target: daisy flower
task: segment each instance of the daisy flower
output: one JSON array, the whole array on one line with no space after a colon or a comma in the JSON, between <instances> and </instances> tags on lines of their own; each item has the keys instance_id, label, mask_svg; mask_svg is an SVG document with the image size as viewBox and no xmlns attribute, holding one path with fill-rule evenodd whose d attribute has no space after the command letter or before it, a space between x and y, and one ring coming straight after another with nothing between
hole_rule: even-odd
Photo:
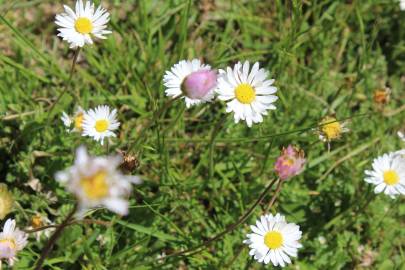
<instances>
[{"instance_id":1,"label":"daisy flower","mask_svg":"<svg viewBox=\"0 0 405 270\"><path fill-rule=\"evenodd\" d=\"M202 103L211 101L214 96L214 89L216 88L217 80L217 73L211 69L210 65L202 64L199 59L194 59L191 61L183 60L176 64L168 72L167 70L164 76L163 81L166 88L165 92L167 96L175 98L184 95L187 108Z\"/></svg>"},{"instance_id":2,"label":"daisy flower","mask_svg":"<svg viewBox=\"0 0 405 270\"><path fill-rule=\"evenodd\" d=\"M27 227L27 230L35 230L42 227L50 225L52 225L52 222L48 219L46 215L41 214L37 214L31 218L31 222L30 226ZM41 236L43 235L47 238L49 238L51 234L51 232L55 229L53 228L47 228L33 233L35 237L38 242L41 240Z\"/></svg>"},{"instance_id":3,"label":"daisy flower","mask_svg":"<svg viewBox=\"0 0 405 270\"><path fill-rule=\"evenodd\" d=\"M106 34L109 34L113 32L106 30L110 14L105 9L100 6L95 10L94 2L88 1L84 4L82 0L76 1L75 12L68 6L64 5L65 12L56 16L56 24L61 27L57 29L59 32L58 36L60 36L70 44L70 48L82 47L86 44L93 44L93 38L104 39Z\"/></svg>"},{"instance_id":4,"label":"daisy flower","mask_svg":"<svg viewBox=\"0 0 405 270\"><path fill-rule=\"evenodd\" d=\"M0 184L0 220L4 219L12 210L14 201L13 198L12 194L8 191L7 186L4 184Z\"/></svg>"},{"instance_id":5,"label":"daisy flower","mask_svg":"<svg viewBox=\"0 0 405 270\"><path fill-rule=\"evenodd\" d=\"M383 192L393 198L397 195L401 194L405 194L405 160L402 156L395 153L388 153L390 154L385 154L375 159L372 164L373 170L366 170L365 173L366 174L365 181L372 184L376 185L375 190L374 188L375 193L379 193Z\"/></svg>"},{"instance_id":6,"label":"daisy flower","mask_svg":"<svg viewBox=\"0 0 405 270\"><path fill-rule=\"evenodd\" d=\"M291 145L290 144L287 148L283 148L280 156L276 160L274 168L276 173L281 180L285 180L299 174L303 171L306 160L305 155L303 151Z\"/></svg>"},{"instance_id":7,"label":"daisy flower","mask_svg":"<svg viewBox=\"0 0 405 270\"><path fill-rule=\"evenodd\" d=\"M109 137L116 137L116 135L113 131L118 129L120 125L117 119L117 110L113 109L111 112L109 107L104 105L105 106L99 106L93 110L93 108L84 113L83 120L83 131L82 135L85 136L93 137L95 141L100 141L103 146L104 138Z\"/></svg>"},{"instance_id":8,"label":"daisy flower","mask_svg":"<svg viewBox=\"0 0 405 270\"><path fill-rule=\"evenodd\" d=\"M97 157L89 156L85 147L82 146L77 149L75 161L73 165L65 170L57 173L56 180L65 185L67 190L72 193L77 197L79 204L79 209L78 216L82 216L88 209L98 207L104 206L110 210L121 215L126 215L128 212L128 201L125 197L129 195L132 189L131 184L141 184L139 177L122 175L117 169L120 165L122 160L119 156Z\"/></svg>"},{"instance_id":9,"label":"daisy flower","mask_svg":"<svg viewBox=\"0 0 405 270\"><path fill-rule=\"evenodd\" d=\"M400 10L404 11L405 9L405 0L400 0Z\"/></svg>"},{"instance_id":10,"label":"daisy flower","mask_svg":"<svg viewBox=\"0 0 405 270\"><path fill-rule=\"evenodd\" d=\"M27 239L28 235L16 228L16 224L15 220L8 219L5 224L3 230L0 234L0 264L2 259L7 259L9 264L13 265L16 260L16 256L18 252L22 250L27 244Z\"/></svg>"},{"instance_id":11,"label":"daisy flower","mask_svg":"<svg viewBox=\"0 0 405 270\"><path fill-rule=\"evenodd\" d=\"M273 86L274 80L272 79L268 79L269 73L262 68L259 68L259 64L257 61L250 70L250 65L247 60L243 65L239 62L232 68L228 67L227 70L219 70L220 76L218 80L218 89L217 87L218 98L221 100L227 101L227 112L234 112L234 119L236 124L241 120L245 121L250 128L253 123L259 123L263 121L263 115L267 115L267 111L276 109L276 107L272 104L279 98L273 94L277 93L277 88Z\"/></svg>"},{"instance_id":12,"label":"daisy flower","mask_svg":"<svg viewBox=\"0 0 405 270\"><path fill-rule=\"evenodd\" d=\"M247 239L243 242L249 246L250 250L249 255L253 256L258 262L266 264L270 262L275 266L279 265L283 267L291 263L290 257L297 257L297 250L303 246L298 241L302 235L299 226L293 223L287 223L284 216L277 214L274 217L271 213L267 215L263 215L260 219L256 221L256 226L251 224L252 233L247 235Z\"/></svg>"},{"instance_id":13,"label":"daisy flower","mask_svg":"<svg viewBox=\"0 0 405 270\"><path fill-rule=\"evenodd\" d=\"M82 132L83 128L82 126L83 124L83 119L85 111L79 106L76 110L73 116L71 117L64 112L63 111L61 119L66 128L67 128L68 132ZM71 128L71 127L73 123L73 128Z\"/></svg>"},{"instance_id":14,"label":"daisy flower","mask_svg":"<svg viewBox=\"0 0 405 270\"><path fill-rule=\"evenodd\" d=\"M341 138L342 133L345 133L350 131L347 127L347 122L339 122L335 117L331 116L325 116L318 125L320 126L318 130L320 140L330 143L332 141Z\"/></svg>"}]
</instances>

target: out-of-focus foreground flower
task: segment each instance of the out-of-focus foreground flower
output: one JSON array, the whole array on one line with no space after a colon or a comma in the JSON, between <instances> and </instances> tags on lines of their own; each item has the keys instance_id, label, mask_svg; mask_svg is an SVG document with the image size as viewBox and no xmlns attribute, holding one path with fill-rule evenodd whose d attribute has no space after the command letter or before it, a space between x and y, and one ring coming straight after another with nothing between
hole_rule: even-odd
<instances>
[{"instance_id":1,"label":"out-of-focus foreground flower","mask_svg":"<svg viewBox=\"0 0 405 270\"><path fill-rule=\"evenodd\" d=\"M125 176L117 169L121 164L121 158L118 156L97 157L89 156L85 147L82 146L77 149L74 165L56 174L56 179L66 186L67 190L71 192L77 197L79 205L78 215L81 216L90 208L104 206L110 210L121 215L128 215L128 201L126 197L130 194L132 188L131 184L140 184L141 180L135 176Z\"/></svg>"},{"instance_id":2,"label":"out-of-focus foreground flower","mask_svg":"<svg viewBox=\"0 0 405 270\"><path fill-rule=\"evenodd\" d=\"M12 210L14 201L13 198L12 194L8 191L7 186L4 184L0 184L0 220L4 219Z\"/></svg>"}]
</instances>

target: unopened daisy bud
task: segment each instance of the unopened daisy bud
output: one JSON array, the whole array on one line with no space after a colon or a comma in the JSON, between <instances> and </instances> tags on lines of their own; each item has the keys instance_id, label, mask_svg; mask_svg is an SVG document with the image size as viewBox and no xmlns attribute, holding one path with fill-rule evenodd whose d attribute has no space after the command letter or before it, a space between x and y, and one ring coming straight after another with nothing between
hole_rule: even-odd
<instances>
[{"instance_id":1,"label":"unopened daisy bud","mask_svg":"<svg viewBox=\"0 0 405 270\"><path fill-rule=\"evenodd\" d=\"M120 166L120 167L124 172L128 172L128 173L132 172L137 168L138 168L140 164L139 160L136 156L132 155L131 154L121 150L118 150L118 152L122 157L122 163Z\"/></svg>"},{"instance_id":2,"label":"unopened daisy bud","mask_svg":"<svg viewBox=\"0 0 405 270\"><path fill-rule=\"evenodd\" d=\"M302 172L306 160L304 157L305 155L303 151L290 145L288 147L283 149L280 156L277 159L275 165L275 170L277 174L281 180L285 180L292 177L297 175Z\"/></svg>"},{"instance_id":3,"label":"unopened daisy bud","mask_svg":"<svg viewBox=\"0 0 405 270\"><path fill-rule=\"evenodd\" d=\"M175 98L183 95L187 108L202 103L211 101L214 96L214 91L216 87L216 72L212 71L210 66L202 63L199 59L194 59L190 61L183 60L176 64L169 70L164 75L163 81L166 88L165 92L167 96Z\"/></svg>"},{"instance_id":4,"label":"unopened daisy bud","mask_svg":"<svg viewBox=\"0 0 405 270\"><path fill-rule=\"evenodd\" d=\"M28 235L17 228L16 229L16 224L15 220L9 219L5 223L2 234L0 232L0 260L6 259L10 265L13 265L16 260L16 254L20 251L27 245L27 241Z\"/></svg>"},{"instance_id":5,"label":"unopened daisy bud","mask_svg":"<svg viewBox=\"0 0 405 270\"><path fill-rule=\"evenodd\" d=\"M0 220L4 219L12 210L13 205L14 201L12 195L8 190L6 185L4 184L0 184Z\"/></svg>"},{"instance_id":6,"label":"unopened daisy bud","mask_svg":"<svg viewBox=\"0 0 405 270\"><path fill-rule=\"evenodd\" d=\"M320 126L318 131L319 135L319 137L322 141L329 142L339 139L341 137L342 133L348 132L349 130L346 126L346 122L339 122L335 117L331 116L327 116L323 118L319 124Z\"/></svg>"},{"instance_id":7,"label":"unopened daisy bud","mask_svg":"<svg viewBox=\"0 0 405 270\"><path fill-rule=\"evenodd\" d=\"M379 105L384 105L388 103L390 99L390 96L391 92L390 88L384 87L386 88L380 89L378 89L374 91L373 98L375 103Z\"/></svg>"},{"instance_id":8,"label":"unopened daisy bud","mask_svg":"<svg viewBox=\"0 0 405 270\"><path fill-rule=\"evenodd\" d=\"M185 78L181 87L184 94L188 97L192 99L204 99L207 95L211 94L212 90L216 87L217 81L217 75L215 71L209 70L200 70L195 72L194 72L189 75Z\"/></svg>"}]
</instances>

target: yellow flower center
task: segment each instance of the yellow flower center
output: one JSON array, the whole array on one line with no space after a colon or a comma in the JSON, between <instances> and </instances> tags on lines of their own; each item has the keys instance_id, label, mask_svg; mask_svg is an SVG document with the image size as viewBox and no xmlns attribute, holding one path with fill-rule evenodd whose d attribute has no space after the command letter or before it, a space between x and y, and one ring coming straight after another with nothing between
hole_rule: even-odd
<instances>
[{"instance_id":1,"label":"yellow flower center","mask_svg":"<svg viewBox=\"0 0 405 270\"><path fill-rule=\"evenodd\" d=\"M251 85L244 83L239 85L235 88L235 96L238 101L243 104L248 104L252 103L255 99L256 95L255 91Z\"/></svg>"},{"instance_id":2,"label":"yellow flower center","mask_svg":"<svg viewBox=\"0 0 405 270\"><path fill-rule=\"evenodd\" d=\"M36 229L37 228L39 228L43 226L42 217L38 215L34 216L31 220L31 223L32 227Z\"/></svg>"},{"instance_id":3,"label":"yellow flower center","mask_svg":"<svg viewBox=\"0 0 405 270\"><path fill-rule=\"evenodd\" d=\"M327 117L323 122L322 120L323 127L322 125L321 130L328 140L331 140L339 138L342 132L342 128L341 124L334 118L332 117Z\"/></svg>"},{"instance_id":4,"label":"yellow flower center","mask_svg":"<svg viewBox=\"0 0 405 270\"><path fill-rule=\"evenodd\" d=\"M89 177L83 177L80 181L80 183L87 197L91 199L100 199L108 195L109 187L106 180L107 173L104 171L100 171L95 174Z\"/></svg>"},{"instance_id":5,"label":"yellow flower center","mask_svg":"<svg viewBox=\"0 0 405 270\"><path fill-rule=\"evenodd\" d=\"M87 34L91 33L93 29L93 25L91 21L87 18L83 17L81 17L77 19L75 23L75 27L76 31L82 34Z\"/></svg>"},{"instance_id":6,"label":"yellow flower center","mask_svg":"<svg viewBox=\"0 0 405 270\"><path fill-rule=\"evenodd\" d=\"M393 170L388 170L383 173L384 182L388 185L394 185L398 183L399 181L399 175Z\"/></svg>"},{"instance_id":7,"label":"yellow flower center","mask_svg":"<svg viewBox=\"0 0 405 270\"><path fill-rule=\"evenodd\" d=\"M294 164L294 160L289 158L285 160L282 162L283 167L284 166L292 166Z\"/></svg>"},{"instance_id":8,"label":"yellow flower center","mask_svg":"<svg viewBox=\"0 0 405 270\"><path fill-rule=\"evenodd\" d=\"M108 129L109 123L107 120L101 119L103 120L97 120L95 126L96 131L99 132L104 132Z\"/></svg>"},{"instance_id":9,"label":"yellow flower center","mask_svg":"<svg viewBox=\"0 0 405 270\"><path fill-rule=\"evenodd\" d=\"M0 245L3 245L7 247L12 250L15 250L17 247L16 243L14 239L7 238L5 239L0 239Z\"/></svg>"},{"instance_id":10,"label":"yellow flower center","mask_svg":"<svg viewBox=\"0 0 405 270\"><path fill-rule=\"evenodd\" d=\"M269 233L268 231L264 237L264 244L270 249L276 249L281 247L283 243L283 237L281 233L277 231L270 231Z\"/></svg>"},{"instance_id":11,"label":"yellow flower center","mask_svg":"<svg viewBox=\"0 0 405 270\"><path fill-rule=\"evenodd\" d=\"M82 124L84 115L81 111L81 113L79 113L75 116L74 120L75 128L78 130L82 130Z\"/></svg>"}]
</instances>

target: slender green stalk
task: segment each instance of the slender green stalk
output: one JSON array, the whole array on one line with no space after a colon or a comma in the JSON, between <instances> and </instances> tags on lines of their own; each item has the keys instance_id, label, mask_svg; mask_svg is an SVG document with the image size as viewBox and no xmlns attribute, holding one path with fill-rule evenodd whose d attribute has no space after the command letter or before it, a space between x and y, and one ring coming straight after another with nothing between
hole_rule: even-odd
<instances>
[{"instance_id":1,"label":"slender green stalk","mask_svg":"<svg viewBox=\"0 0 405 270\"><path fill-rule=\"evenodd\" d=\"M225 115L221 117L214 127L212 131L209 146L209 177L207 181L206 180L207 184L213 178L214 170L214 156L215 140L219 133L219 132L224 125L224 122L228 115L226 113Z\"/></svg>"},{"instance_id":2,"label":"slender green stalk","mask_svg":"<svg viewBox=\"0 0 405 270\"><path fill-rule=\"evenodd\" d=\"M65 219L57 228L43 249L35 267L35 270L41 270L44 262L46 258L52 249L54 245L57 240L61 235L63 231L69 224L72 218L75 213L77 208L77 204L76 203L74 207L72 210Z\"/></svg>"},{"instance_id":3,"label":"slender green stalk","mask_svg":"<svg viewBox=\"0 0 405 270\"><path fill-rule=\"evenodd\" d=\"M76 49L72 62L72 63L69 75L68 80L66 83L64 88L55 101L51 106L49 109L48 116L48 120L52 112L55 107L60 101L64 95L68 90L71 83L72 79L75 69L78 58L80 51L80 47Z\"/></svg>"},{"instance_id":4,"label":"slender green stalk","mask_svg":"<svg viewBox=\"0 0 405 270\"><path fill-rule=\"evenodd\" d=\"M282 185L284 181L280 179L278 182L275 192L268 205L265 211L265 213L267 213L273 205L277 197L281 190Z\"/></svg>"},{"instance_id":5,"label":"slender green stalk","mask_svg":"<svg viewBox=\"0 0 405 270\"><path fill-rule=\"evenodd\" d=\"M84 219L80 220L75 220L70 222L65 226L69 226L81 223L86 224L93 224L105 226L111 226L111 222L107 221L98 220L88 219ZM57 228L61 225L47 225L35 229L29 230L24 230L24 232L29 234L41 231L52 228Z\"/></svg>"},{"instance_id":6,"label":"slender green stalk","mask_svg":"<svg viewBox=\"0 0 405 270\"><path fill-rule=\"evenodd\" d=\"M152 127L160 118L173 103L177 100L181 99L183 96L181 95L167 101L159 110L155 112L151 120L147 123L145 127L142 128L142 130L137 138L129 147L127 152L129 153L130 152L138 147L140 142L146 138L142 138L144 137L146 131Z\"/></svg>"},{"instance_id":7,"label":"slender green stalk","mask_svg":"<svg viewBox=\"0 0 405 270\"><path fill-rule=\"evenodd\" d=\"M171 254L165 257L166 258L177 256L187 255L191 255L199 252L205 248L212 243L221 238L228 233L232 231L241 224L247 220L249 216L253 213L254 209L259 205L278 179L273 179L270 183L255 202L245 213L238 221L232 224L226 229L213 237L202 243L198 245L187 250L174 253ZM271 200L273 204L275 200L272 199L278 195L276 192ZM279 189L278 192L280 191Z\"/></svg>"}]
</instances>

